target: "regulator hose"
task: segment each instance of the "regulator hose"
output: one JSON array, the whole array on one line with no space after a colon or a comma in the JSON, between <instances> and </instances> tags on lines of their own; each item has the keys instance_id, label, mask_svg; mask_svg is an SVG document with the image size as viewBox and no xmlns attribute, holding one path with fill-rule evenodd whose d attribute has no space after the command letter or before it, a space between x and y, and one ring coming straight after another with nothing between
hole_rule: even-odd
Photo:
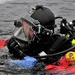
<instances>
[{"instance_id":1,"label":"regulator hose","mask_svg":"<svg viewBox=\"0 0 75 75\"><path fill-rule=\"evenodd\" d=\"M62 19L64 18L60 16L56 16L58 17L55 17L55 19Z\"/></svg>"},{"instance_id":2,"label":"regulator hose","mask_svg":"<svg viewBox=\"0 0 75 75\"><path fill-rule=\"evenodd\" d=\"M75 30L70 29L65 26L64 27L68 30L74 32L75 32Z\"/></svg>"},{"instance_id":3,"label":"regulator hose","mask_svg":"<svg viewBox=\"0 0 75 75\"><path fill-rule=\"evenodd\" d=\"M53 56L62 54L69 51L70 50L71 50L75 48L75 45L67 49L57 53L45 55L43 56L33 56L36 58L45 58L52 57ZM75 36L68 39L69 40L63 41L65 42L60 45L60 46L65 43L73 39L75 39Z\"/></svg>"},{"instance_id":4,"label":"regulator hose","mask_svg":"<svg viewBox=\"0 0 75 75\"><path fill-rule=\"evenodd\" d=\"M55 19L62 19L63 21L64 18L60 16L56 16L58 17L55 17ZM75 32L75 30L70 29L64 26L64 27L70 31ZM68 24L69 24L69 23L68 22Z\"/></svg>"},{"instance_id":5,"label":"regulator hose","mask_svg":"<svg viewBox=\"0 0 75 75\"><path fill-rule=\"evenodd\" d=\"M45 55L46 56L33 56L36 58L46 58L50 57L61 54L66 52L70 50L75 48L75 46L73 46L63 51L57 53Z\"/></svg>"}]
</instances>

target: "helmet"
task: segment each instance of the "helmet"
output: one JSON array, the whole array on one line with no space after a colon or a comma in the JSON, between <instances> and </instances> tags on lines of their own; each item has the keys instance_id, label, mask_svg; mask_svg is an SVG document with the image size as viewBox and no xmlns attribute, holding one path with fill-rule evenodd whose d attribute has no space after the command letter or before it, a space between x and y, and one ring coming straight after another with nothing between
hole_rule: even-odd
<instances>
[{"instance_id":1,"label":"helmet","mask_svg":"<svg viewBox=\"0 0 75 75\"><path fill-rule=\"evenodd\" d=\"M53 13L50 9L47 8L42 6L43 5L36 5L35 11L31 14L31 17L34 19L39 21L41 25L49 29L53 29L55 26L55 17Z\"/></svg>"},{"instance_id":2,"label":"helmet","mask_svg":"<svg viewBox=\"0 0 75 75\"><path fill-rule=\"evenodd\" d=\"M9 52L15 56L16 57L22 57L26 55L31 55L29 56L33 55L32 56L38 55L42 50L45 50L48 45L47 42L51 39L49 39L51 36L50 30L49 29L53 28L54 28L55 20L54 14L53 14L51 10L42 6L39 6L37 5L35 10L34 11L31 15L32 16L27 17L29 18L28 20L23 18L19 19L21 20L15 21L14 25L16 26L15 32L16 31L13 36L13 38L11 38L8 42L7 46L9 50ZM33 22L34 21L36 20L37 22L37 19L40 23L41 24L38 24L44 27L40 28L40 26L39 27L34 24ZM48 29L44 29L46 28L50 28ZM48 49L50 47L49 45ZM31 21L32 19L33 21ZM46 46L44 45L47 44L46 45ZM45 46L44 48L43 46L44 46Z\"/></svg>"}]
</instances>

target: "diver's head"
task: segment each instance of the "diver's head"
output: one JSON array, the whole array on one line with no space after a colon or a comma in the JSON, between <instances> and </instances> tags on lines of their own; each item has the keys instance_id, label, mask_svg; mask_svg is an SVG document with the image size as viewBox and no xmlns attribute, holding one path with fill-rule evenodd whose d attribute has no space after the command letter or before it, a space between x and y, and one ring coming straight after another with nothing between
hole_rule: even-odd
<instances>
[{"instance_id":1,"label":"diver's head","mask_svg":"<svg viewBox=\"0 0 75 75\"><path fill-rule=\"evenodd\" d=\"M53 12L48 8L44 7L41 5L36 5L35 8L33 8L34 11L31 15L32 18L39 21L41 25L49 29L53 29L55 26L55 17Z\"/></svg>"}]
</instances>

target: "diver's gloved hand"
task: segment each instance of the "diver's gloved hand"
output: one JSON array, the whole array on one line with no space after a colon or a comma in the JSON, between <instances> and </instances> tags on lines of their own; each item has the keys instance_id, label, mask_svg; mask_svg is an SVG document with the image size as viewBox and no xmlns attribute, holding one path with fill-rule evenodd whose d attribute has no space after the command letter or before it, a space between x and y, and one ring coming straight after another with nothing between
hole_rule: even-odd
<instances>
[{"instance_id":1,"label":"diver's gloved hand","mask_svg":"<svg viewBox=\"0 0 75 75\"><path fill-rule=\"evenodd\" d=\"M5 61L5 63L6 65L11 67L12 69L12 67L17 68L18 68L22 69L20 68L24 69L29 70L27 69L32 69L38 61L36 58L30 56L26 56L21 60L15 60L9 59Z\"/></svg>"},{"instance_id":2,"label":"diver's gloved hand","mask_svg":"<svg viewBox=\"0 0 75 75\"><path fill-rule=\"evenodd\" d=\"M14 37L10 38L7 42L7 46L9 50L9 53L13 54L15 57L20 58L24 56L24 54L23 54L17 41L15 38L16 37Z\"/></svg>"}]
</instances>

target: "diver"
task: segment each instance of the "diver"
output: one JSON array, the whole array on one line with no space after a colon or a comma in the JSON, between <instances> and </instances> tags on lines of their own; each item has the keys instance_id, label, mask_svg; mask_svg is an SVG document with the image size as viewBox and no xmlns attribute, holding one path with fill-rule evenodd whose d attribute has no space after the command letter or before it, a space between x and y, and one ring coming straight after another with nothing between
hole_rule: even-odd
<instances>
[{"instance_id":1,"label":"diver","mask_svg":"<svg viewBox=\"0 0 75 75\"><path fill-rule=\"evenodd\" d=\"M66 42L66 45L59 46L65 39L66 41L66 37L62 37L61 35L57 34L54 33L54 28L56 27L55 22L55 16L53 12L48 8L45 7L41 5L36 5L35 8L31 9L34 10L32 14L31 13L30 18L31 20L23 18L20 19L15 21L14 24L16 28L16 31L12 37L8 40L7 44L8 50L9 48L9 53L13 55L14 57L18 58L22 58L27 55L32 56L40 56L40 53L43 52L47 55L47 54L51 54L64 50L66 48L70 47L71 45L68 41L68 46ZM64 46L64 48L62 47Z\"/></svg>"}]
</instances>

